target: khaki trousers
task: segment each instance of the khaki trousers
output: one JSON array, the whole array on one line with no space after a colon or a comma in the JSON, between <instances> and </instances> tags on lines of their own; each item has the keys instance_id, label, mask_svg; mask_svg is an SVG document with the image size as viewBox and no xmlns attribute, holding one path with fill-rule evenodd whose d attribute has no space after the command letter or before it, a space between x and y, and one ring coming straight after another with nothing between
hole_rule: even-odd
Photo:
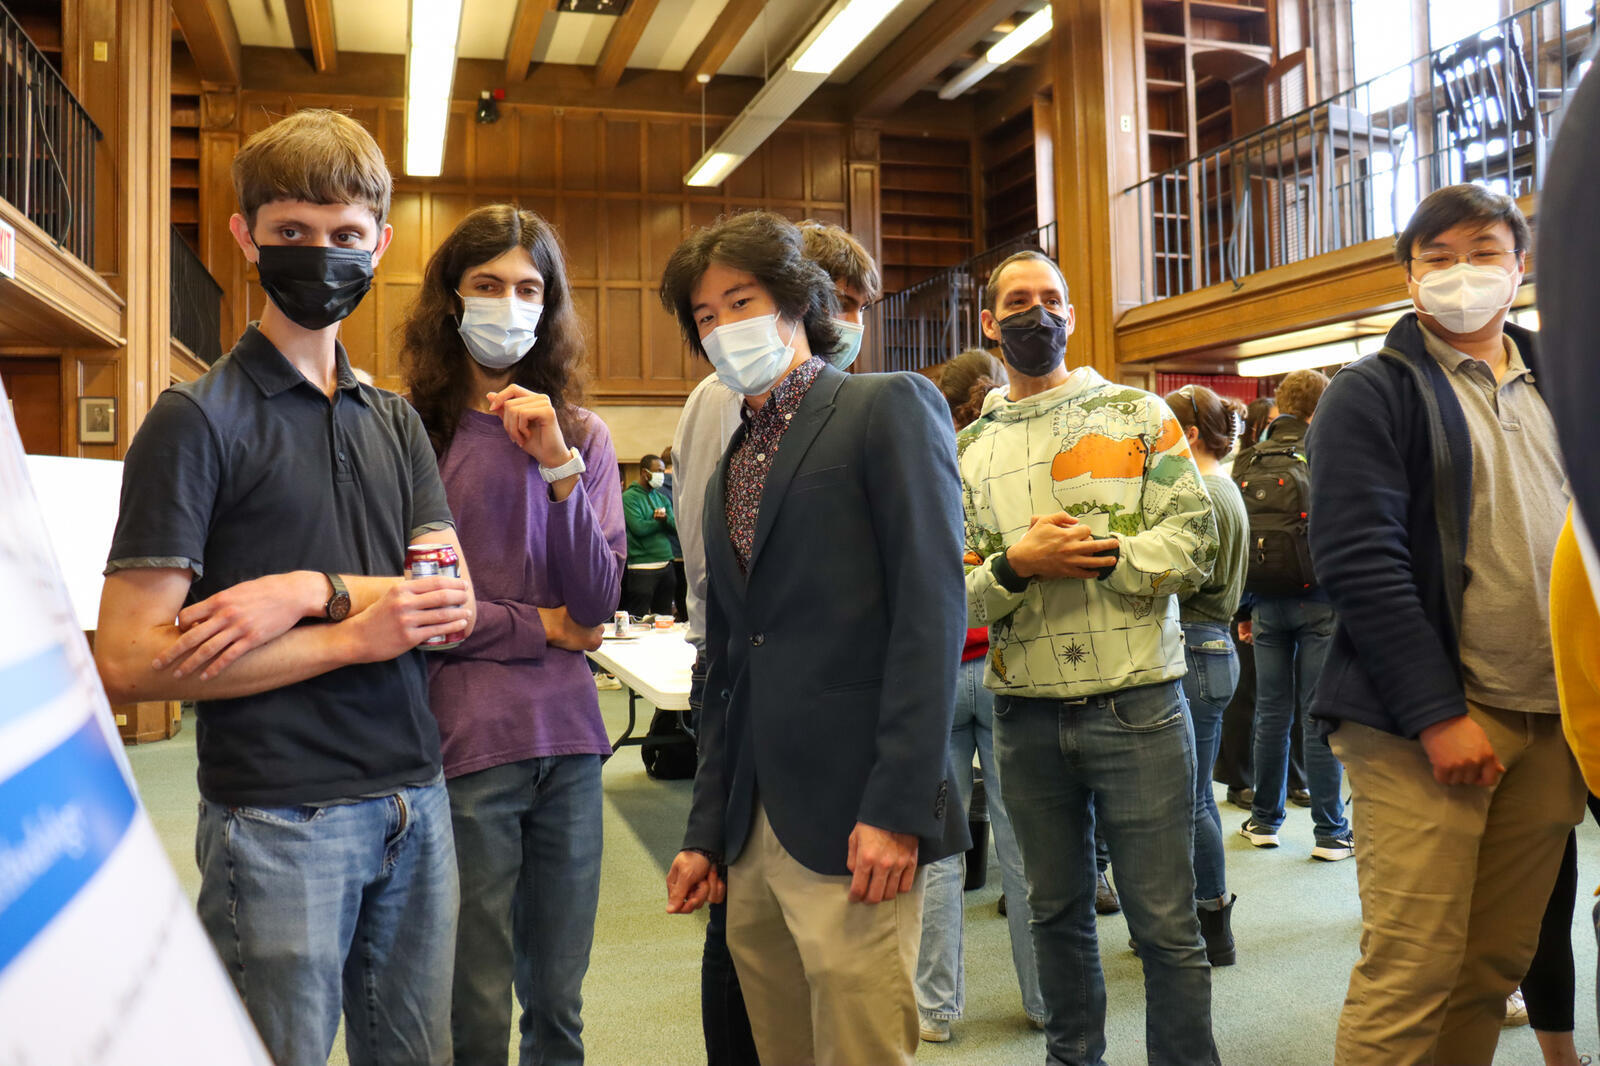
<instances>
[{"instance_id":1,"label":"khaki trousers","mask_svg":"<svg viewBox=\"0 0 1600 1066\"><path fill-rule=\"evenodd\" d=\"M1349 775L1363 926L1360 958L1352 972L1336 1039L1335 1066L1487 1066L1493 1059L1507 995L1520 984L1536 949L1540 927L1568 835L1584 810L1585 788L1562 733L1559 716L1492 709L1469 703L1469 716L1483 728L1507 773L1494 788L1438 785L1421 743L1346 721L1328 739Z\"/></svg>"},{"instance_id":2,"label":"khaki trousers","mask_svg":"<svg viewBox=\"0 0 1600 1066\"><path fill-rule=\"evenodd\" d=\"M850 877L818 875L791 857L777 840L759 803L750 836L739 859L728 869L727 940L737 971L760 1060L772 1066L885 1066L912 1062L920 1039L913 979L920 941L924 870L919 869L912 891L876 905L849 901Z\"/></svg>"}]
</instances>

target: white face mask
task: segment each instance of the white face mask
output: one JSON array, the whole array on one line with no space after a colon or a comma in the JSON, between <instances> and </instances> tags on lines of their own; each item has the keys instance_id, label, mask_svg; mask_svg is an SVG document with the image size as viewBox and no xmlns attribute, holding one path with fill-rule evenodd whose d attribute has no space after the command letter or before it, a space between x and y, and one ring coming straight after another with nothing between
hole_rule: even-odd
<instances>
[{"instance_id":1,"label":"white face mask","mask_svg":"<svg viewBox=\"0 0 1600 1066\"><path fill-rule=\"evenodd\" d=\"M530 303L515 297L462 297L463 310L458 330L474 360L488 369L501 370L511 367L521 360L535 343L537 325L542 313L542 305Z\"/></svg>"},{"instance_id":2,"label":"white face mask","mask_svg":"<svg viewBox=\"0 0 1600 1066\"><path fill-rule=\"evenodd\" d=\"M782 376L793 356L792 342L798 323L792 328L788 344L779 338L776 314L769 314L717 327L701 341L721 383L744 396L756 396L768 392Z\"/></svg>"},{"instance_id":3,"label":"white face mask","mask_svg":"<svg viewBox=\"0 0 1600 1066\"><path fill-rule=\"evenodd\" d=\"M1444 330L1457 335L1471 334L1481 329L1501 310L1509 306L1514 298L1516 287L1511 273L1495 267L1475 267L1466 263L1458 263L1451 267L1427 274L1417 281L1417 292L1413 302L1417 309L1433 317Z\"/></svg>"},{"instance_id":4,"label":"white face mask","mask_svg":"<svg viewBox=\"0 0 1600 1066\"><path fill-rule=\"evenodd\" d=\"M649 484L653 490L661 490L665 484L665 473L657 471L649 473Z\"/></svg>"},{"instance_id":5,"label":"white face mask","mask_svg":"<svg viewBox=\"0 0 1600 1066\"><path fill-rule=\"evenodd\" d=\"M834 324L841 336L842 347L828 356L828 362L839 370L847 370L855 361L859 354L864 335L864 324L850 322L842 319L834 318Z\"/></svg>"}]
</instances>

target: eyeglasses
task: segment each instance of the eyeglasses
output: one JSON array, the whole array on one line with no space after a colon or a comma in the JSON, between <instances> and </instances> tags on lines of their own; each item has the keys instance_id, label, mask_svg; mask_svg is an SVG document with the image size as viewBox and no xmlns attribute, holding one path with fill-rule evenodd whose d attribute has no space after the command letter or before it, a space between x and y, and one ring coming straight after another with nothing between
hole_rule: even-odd
<instances>
[{"instance_id":1,"label":"eyeglasses","mask_svg":"<svg viewBox=\"0 0 1600 1066\"><path fill-rule=\"evenodd\" d=\"M1414 277L1450 268L1461 262L1465 262L1474 267L1502 267L1506 265L1505 257L1519 254L1519 249L1504 250L1498 249L1476 249L1468 253L1434 252L1422 256L1412 257L1407 260L1408 268Z\"/></svg>"}]
</instances>

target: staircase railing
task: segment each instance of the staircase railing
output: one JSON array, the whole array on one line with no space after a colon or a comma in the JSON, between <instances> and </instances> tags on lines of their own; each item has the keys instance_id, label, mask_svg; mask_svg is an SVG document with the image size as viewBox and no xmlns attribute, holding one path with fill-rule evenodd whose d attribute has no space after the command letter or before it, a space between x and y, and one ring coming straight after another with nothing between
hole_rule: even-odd
<instances>
[{"instance_id":1,"label":"staircase railing","mask_svg":"<svg viewBox=\"0 0 1600 1066\"><path fill-rule=\"evenodd\" d=\"M10 12L0 6L0 195L48 234L56 245L92 266L95 225L95 150L102 133Z\"/></svg>"}]
</instances>

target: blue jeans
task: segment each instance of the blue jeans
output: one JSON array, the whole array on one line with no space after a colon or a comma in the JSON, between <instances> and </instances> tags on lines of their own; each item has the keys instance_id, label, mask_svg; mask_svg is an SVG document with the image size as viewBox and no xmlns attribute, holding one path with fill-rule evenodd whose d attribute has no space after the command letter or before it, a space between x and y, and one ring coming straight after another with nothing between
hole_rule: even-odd
<instances>
[{"instance_id":1,"label":"blue jeans","mask_svg":"<svg viewBox=\"0 0 1600 1066\"><path fill-rule=\"evenodd\" d=\"M1027 887L1016 839L1002 796L1000 772L994 758L993 731L994 695L982 686L983 658L964 663L958 674L950 753L956 771L957 811L966 813L971 800L973 754L977 753L983 773L985 796L1001 869L1013 959L1027 1016L1042 1021L1045 1015L1029 926L1031 913L1027 904ZM925 1016L940 1019L958 1019L964 1011L963 902L965 854L956 854L929 865L924 895L922 936L915 981L918 1007Z\"/></svg>"},{"instance_id":2,"label":"blue jeans","mask_svg":"<svg viewBox=\"0 0 1600 1066\"><path fill-rule=\"evenodd\" d=\"M601 873L602 835L601 757L596 753L532 758L462 775L448 782L460 872L461 904L451 1025L457 1066L505 1065L510 1026L509 993L513 989L520 1009L520 1064L583 1063L582 984L589 964Z\"/></svg>"},{"instance_id":3,"label":"blue jeans","mask_svg":"<svg viewBox=\"0 0 1600 1066\"><path fill-rule=\"evenodd\" d=\"M1183 685L1195 737L1196 766L1195 789L1194 865L1197 900L1223 899L1226 895L1225 865L1220 814L1215 801L1212 774L1221 738L1222 718L1239 680L1239 662L1226 623L1182 622L1187 669Z\"/></svg>"},{"instance_id":4,"label":"blue jeans","mask_svg":"<svg viewBox=\"0 0 1600 1066\"><path fill-rule=\"evenodd\" d=\"M1333 635L1337 617L1328 603L1290 598L1262 598L1251 611L1257 676L1257 699L1254 748L1255 790L1251 821L1275 832L1284 822L1290 733L1298 703L1303 717L1305 767L1316 839L1325 842L1350 835L1340 793L1343 768L1308 713Z\"/></svg>"},{"instance_id":5,"label":"blue jeans","mask_svg":"<svg viewBox=\"0 0 1600 1066\"><path fill-rule=\"evenodd\" d=\"M195 851L202 879L198 908L200 918L276 1066L324 1066L333 1047L342 1003L346 1021L346 1049L351 1066L429 1066L451 1062L449 1001L459 897L447 794L442 780L380 798L330 806L248 807L201 801Z\"/></svg>"},{"instance_id":6,"label":"blue jeans","mask_svg":"<svg viewBox=\"0 0 1600 1066\"><path fill-rule=\"evenodd\" d=\"M1211 1027L1211 979L1195 906L1192 858L1195 760L1181 686L1174 681L1074 701L996 695L995 747L1028 884L1034 944L1046 1011L1047 1063L1051 1066L1102 1066L1105 1049L1105 990L1096 935L1094 844L1095 814L1107 842L1129 931L1138 942L1145 976L1147 1056L1163 1066L1209 1066L1217 1062Z\"/></svg>"}]
</instances>

